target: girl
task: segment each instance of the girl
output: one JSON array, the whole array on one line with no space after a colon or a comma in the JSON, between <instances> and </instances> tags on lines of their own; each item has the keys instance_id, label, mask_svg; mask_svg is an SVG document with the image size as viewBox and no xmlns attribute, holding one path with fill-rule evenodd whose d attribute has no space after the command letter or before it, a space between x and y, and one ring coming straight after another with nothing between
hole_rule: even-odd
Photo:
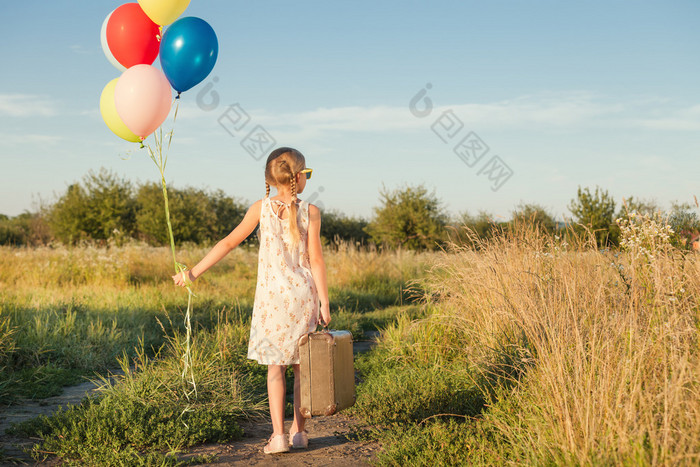
<instances>
[{"instance_id":1,"label":"girl","mask_svg":"<svg viewBox=\"0 0 700 467\"><path fill-rule=\"evenodd\" d=\"M257 281L248 352L248 357L268 366L267 386L273 433L263 450L267 454L289 451L289 446L305 449L308 445L308 438L304 428L305 421L300 412L300 392L298 340L304 334L312 331L317 327L320 306L321 319L326 326L331 322L325 268L320 239L320 212L317 207L298 199L296 195L303 192L313 170L306 168L304 156L297 150L285 147L274 150L268 157L265 169L266 196L252 205L241 222L227 237L222 240L193 268L172 277L176 285L184 286L187 280L194 281L249 236L258 224L260 244ZM285 374L287 365L292 365L294 373L294 418L287 441L284 430ZM269 198L271 185L277 189L276 196Z\"/></svg>"}]
</instances>

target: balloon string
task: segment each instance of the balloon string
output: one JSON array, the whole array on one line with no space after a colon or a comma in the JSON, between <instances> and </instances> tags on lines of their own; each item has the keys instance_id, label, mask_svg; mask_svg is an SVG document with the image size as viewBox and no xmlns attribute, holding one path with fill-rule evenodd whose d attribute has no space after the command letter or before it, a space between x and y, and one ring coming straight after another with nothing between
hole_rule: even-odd
<instances>
[{"instance_id":1,"label":"balloon string","mask_svg":"<svg viewBox=\"0 0 700 467\"><path fill-rule=\"evenodd\" d=\"M167 158L167 153L169 153L170 148L174 131L174 127L177 117L179 109L179 106L180 100L176 100L175 103L175 109L173 117L173 129L170 131L169 136L167 149L166 156L166 160Z\"/></svg>"},{"instance_id":2,"label":"balloon string","mask_svg":"<svg viewBox=\"0 0 700 467\"><path fill-rule=\"evenodd\" d=\"M164 173L167 162L167 158L172 139L174 128L168 133L168 143L165 156L163 158L163 131L161 126L154 134L155 144L155 152L149 145L148 148L149 155L158 168L161 176L161 183L163 195L165 215L174 267L176 274L182 274L188 269L186 265L178 262L176 258L174 236L170 216L169 203L167 191L167 186ZM197 388L193 369L191 353L191 344L192 328L191 324L192 304L192 297L196 297L191 287L191 283L186 283L185 286L188 292L188 303L184 321L186 331L185 352L181 359L183 366L182 377L184 381L189 375L189 381L187 381L192 387L192 391L185 391L185 396L189 400L191 393L197 398ZM177 104L173 120L173 126L175 122L179 105Z\"/></svg>"}]
</instances>

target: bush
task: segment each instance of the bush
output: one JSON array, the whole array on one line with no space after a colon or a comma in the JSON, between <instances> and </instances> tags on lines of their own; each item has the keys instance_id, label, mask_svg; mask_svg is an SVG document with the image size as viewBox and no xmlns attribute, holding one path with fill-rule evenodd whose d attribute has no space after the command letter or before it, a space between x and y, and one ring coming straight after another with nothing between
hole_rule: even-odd
<instances>
[{"instance_id":1,"label":"bush","mask_svg":"<svg viewBox=\"0 0 700 467\"><path fill-rule=\"evenodd\" d=\"M325 242L336 248L343 242L349 242L363 245L368 243L371 238L365 229L369 223L363 218L350 217L346 216L341 213L332 211L322 211L321 235Z\"/></svg>"},{"instance_id":2,"label":"bush","mask_svg":"<svg viewBox=\"0 0 700 467\"><path fill-rule=\"evenodd\" d=\"M26 212L12 218L5 215L0 215L0 245L23 246L38 246L48 244L52 238L49 227L44 216L40 213L32 213Z\"/></svg>"},{"instance_id":3,"label":"bush","mask_svg":"<svg viewBox=\"0 0 700 467\"><path fill-rule=\"evenodd\" d=\"M381 206L374 208L375 217L367 226L365 230L377 244L384 244L393 248L397 247L415 250L433 250L440 246L446 237L445 229L448 219L440 202L434 193L429 193L424 186L412 187L391 191L383 188L380 192Z\"/></svg>"},{"instance_id":4,"label":"bush","mask_svg":"<svg viewBox=\"0 0 700 467\"><path fill-rule=\"evenodd\" d=\"M546 233L551 233L558 230L558 226L552 215L544 208L537 204L528 204L520 203L512 213L511 227L514 227L518 224L530 224L535 226L543 232Z\"/></svg>"},{"instance_id":5,"label":"bush","mask_svg":"<svg viewBox=\"0 0 700 467\"><path fill-rule=\"evenodd\" d=\"M577 223L591 231L595 237L598 246L604 246L617 245L616 226L614 222L615 202L606 190L596 187L595 192L591 193L589 188L582 189L579 187L577 191L577 197L570 202L569 209L573 215Z\"/></svg>"},{"instance_id":6,"label":"bush","mask_svg":"<svg viewBox=\"0 0 700 467\"><path fill-rule=\"evenodd\" d=\"M477 215L471 215L466 211L458 216L452 223L448 231L449 240L453 243L466 246L473 248L478 248L479 241L489 239L498 232L502 232L502 226L495 221L493 215L485 211L479 211Z\"/></svg>"},{"instance_id":7,"label":"bush","mask_svg":"<svg viewBox=\"0 0 700 467\"><path fill-rule=\"evenodd\" d=\"M8 217L4 215L0 215L0 245L24 245L26 242L23 233L12 223Z\"/></svg>"},{"instance_id":8,"label":"bush","mask_svg":"<svg viewBox=\"0 0 700 467\"><path fill-rule=\"evenodd\" d=\"M688 249L692 248L691 241L700 235L700 218L698 215L698 210L693 208L689 203L674 203L668 214L668 222L673 230L672 243L679 248Z\"/></svg>"},{"instance_id":9,"label":"bush","mask_svg":"<svg viewBox=\"0 0 700 467\"><path fill-rule=\"evenodd\" d=\"M662 210L655 201L651 200L636 199L633 195L623 199L623 203L615 217L617 219L626 217L632 213L636 213L648 215L652 215Z\"/></svg>"},{"instance_id":10,"label":"bush","mask_svg":"<svg viewBox=\"0 0 700 467\"><path fill-rule=\"evenodd\" d=\"M147 183L136 188L129 182L102 168L97 174L91 171L78 183L71 184L53 205L46 209L48 221L54 236L63 243L73 245L83 241L115 241L120 244L131 238L139 238L153 245L164 245L170 243L166 222L162 186L157 183ZM175 239L178 244L189 242L198 243L208 243L219 240L229 234L243 218L247 207L227 195L221 190L210 191L188 187L181 189L170 187L168 191L170 216ZM23 244L49 241L41 229L41 215L31 215L31 227L26 234L6 220L0 219L0 244Z\"/></svg>"},{"instance_id":11,"label":"bush","mask_svg":"<svg viewBox=\"0 0 700 467\"><path fill-rule=\"evenodd\" d=\"M133 185L127 180L118 178L115 174L102 168L98 173L90 171L83 179L82 183L73 184L69 186L67 190L49 210L49 223L54 235L61 241L67 244L75 244L82 240L94 240L105 241L112 238L121 239L134 235L135 219L136 208L133 196Z\"/></svg>"},{"instance_id":12,"label":"bush","mask_svg":"<svg viewBox=\"0 0 700 467\"><path fill-rule=\"evenodd\" d=\"M215 228L213 232L213 239L217 240L222 238L229 234L243 219L248 208L244 203L238 201L233 198L226 195L221 189L208 193L211 206L216 216L216 221Z\"/></svg>"},{"instance_id":13,"label":"bush","mask_svg":"<svg viewBox=\"0 0 700 467\"><path fill-rule=\"evenodd\" d=\"M217 241L230 233L244 216L246 209L243 205L228 197L220 190L210 193L204 190L192 188L179 189L170 187L168 191L169 209L174 238L177 244L191 242L200 244ZM140 186L136 199L138 207L137 228L140 237L152 245L167 245L170 241L166 222L162 188L160 184L150 183Z\"/></svg>"}]
</instances>

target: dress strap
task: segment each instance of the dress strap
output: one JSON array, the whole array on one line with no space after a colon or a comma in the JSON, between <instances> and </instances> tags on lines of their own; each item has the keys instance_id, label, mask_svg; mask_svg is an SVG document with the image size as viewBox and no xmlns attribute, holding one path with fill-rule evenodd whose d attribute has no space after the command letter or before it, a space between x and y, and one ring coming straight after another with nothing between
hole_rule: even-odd
<instances>
[{"instance_id":1,"label":"dress strap","mask_svg":"<svg viewBox=\"0 0 700 467\"><path fill-rule=\"evenodd\" d=\"M270 205L271 209L276 216L280 219L285 220L281 216L285 209L290 210L291 208L291 203L285 203L279 200L274 200L276 199L269 198L271 206ZM296 204L297 204L301 207L302 200L297 198ZM272 205L273 202L279 206L279 209L275 210L275 209Z\"/></svg>"},{"instance_id":2,"label":"dress strap","mask_svg":"<svg viewBox=\"0 0 700 467\"><path fill-rule=\"evenodd\" d=\"M271 209L275 215L278 219L283 220L282 215L285 209L289 210L290 206L290 205L279 200L276 200L270 199L270 205ZM277 207L277 209L272 205L273 201Z\"/></svg>"}]
</instances>

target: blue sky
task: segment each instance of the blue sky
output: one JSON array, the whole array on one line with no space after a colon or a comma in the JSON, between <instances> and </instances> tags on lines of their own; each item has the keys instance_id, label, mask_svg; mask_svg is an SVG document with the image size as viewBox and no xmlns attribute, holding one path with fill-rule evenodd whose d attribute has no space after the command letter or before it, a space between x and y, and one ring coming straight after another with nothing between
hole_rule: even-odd
<instances>
[{"instance_id":1,"label":"blue sky","mask_svg":"<svg viewBox=\"0 0 700 467\"><path fill-rule=\"evenodd\" d=\"M211 24L219 39L219 59L210 77L182 95L166 176L173 185L218 188L237 198L252 201L264 195L263 165L240 145L247 132L260 125L278 144L300 148L315 171L305 195L325 208L368 217L378 202L380 189L422 184L436 193L450 213L486 211L506 220L519 202L539 203L559 217L568 215L567 205L579 186L606 188L618 202L629 195L655 200L664 208L672 201L693 201L700 167L700 4L692 1L643 2L473 1L391 1L319 2L193 0L184 16L198 16ZM103 123L98 108L101 89L120 74L102 54L99 33L104 18L123 1L76 2L28 0L4 3L0 17L0 57L4 60L0 77L0 213L11 215L34 209L38 200L49 202L89 171L105 167L133 181L157 180L158 171L143 150L114 136ZM251 118L239 133L219 124L234 103ZM429 82L430 115L417 117L409 109L409 103ZM489 148L485 154L460 157L453 150L462 140L471 143L475 134ZM173 127L172 114L164 128Z\"/></svg>"}]
</instances>

